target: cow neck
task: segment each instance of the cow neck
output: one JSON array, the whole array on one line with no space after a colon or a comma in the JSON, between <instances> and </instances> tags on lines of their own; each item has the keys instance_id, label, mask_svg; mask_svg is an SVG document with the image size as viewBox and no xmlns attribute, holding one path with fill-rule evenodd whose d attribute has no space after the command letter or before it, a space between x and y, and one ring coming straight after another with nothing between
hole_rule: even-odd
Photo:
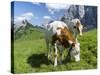
<instances>
[{"instance_id":1,"label":"cow neck","mask_svg":"<svg viewBox=\"0 0 100 75\"><path fill-rule=\"evenodd\" d=\"M61 30L61 36L62 36L64 41L68 41L69 40L73 42L74 44L76 42L75 39L72 34L70 30L66 27L63 27L65 28Z\"/></svg>"}]
</instances>

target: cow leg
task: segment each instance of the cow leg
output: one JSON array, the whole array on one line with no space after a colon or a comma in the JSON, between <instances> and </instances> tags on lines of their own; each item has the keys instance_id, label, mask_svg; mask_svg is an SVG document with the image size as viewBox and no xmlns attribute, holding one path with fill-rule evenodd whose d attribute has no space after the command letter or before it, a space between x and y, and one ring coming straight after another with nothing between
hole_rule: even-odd
<instances>
[{"instance_id":1,"label":"cow leg","mask_svg":"<svg viewBox=\"0 0 100 75\"><path fill-rule=\"evenodd\" d=\"M51 45L49 41L48 42L46 38L46 42L47 52L48 59L52 58L50 57L51 55Z\"/></svg>"},{"instance_id":2,"label":"cow leg","mask_svg":"<svg viewBox=\"0 0 100 75\"><path fill-rule=\"evenodd\" d=\"M58 46L58 47L60 51L60 64L62 64L62 53L64 49L65 48L61 45Z\"/></svg>"},{"instance_id":3,"label":"cow leg","mask_svg":"<svg viewBox=\"0 0 100 75\"><path fill-rule=\"evenodd\" d=\"M51 59L51 49L49 44L49 46L48 57L48 59Z\"/></svg>"},{"instance_id":4,"label":"cow leg","mask_svg":"<svg viewBox=\"0 0 100 75\"><path fill-rule=\"evenodd\" d=\"M50 42L46 41L47 52L48 60L50 56L50 54L49 56L50 50L49 43Z\"/></svg>"},{"instance_id":5,"label":"cow leg","mask_svg":"<svg viewBox=\"0 0 100 75\"><path fill-rule=\"evenodd\" d=\"M52 59L51 55L52 57L52 46L53 45L49 44L49 54L50 52L49 56L50 60Z\"/></svg>"},{"instance_id":6,"label":"cow leg","mask_svg":"<svg viewBox=\"0 0 100 75\"><path fill-rule=\"evenodd\" d=\"M62 52L60 52L60 62L58 63L62 64Z\"/></svg>"},{"instance_id":7,"label":"cow leg","mask_svg":"<svg viewBox=\"0 0 100 75\"><path fill-rule=\"evenodd\" d=\"M67 59L70 61L72 57L71 56L71 48L69 48L68 53Z\"/></svg>"},{"instance_id":8,"label":"cow leg","mask_svg":"<svg viewBox=\"0 0 100 75\"><path fill-rule=\"evenodd\" d=\"M57 45L56 42L54 46L55 48L55 56L54 63L54 67L58 66L57 65Z\"/></svg>"}]
</instances>

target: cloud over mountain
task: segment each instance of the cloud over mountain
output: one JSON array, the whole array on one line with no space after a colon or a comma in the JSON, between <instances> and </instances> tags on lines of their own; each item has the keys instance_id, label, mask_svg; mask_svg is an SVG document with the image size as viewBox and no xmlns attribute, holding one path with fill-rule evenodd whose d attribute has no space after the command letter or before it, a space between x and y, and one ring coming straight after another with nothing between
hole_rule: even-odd
<instances>
[{"instance_id":1,"label":"cloud over mountain","mask_svg":"<svg viewBox=\"0 0 100 75\"><path fill-rule=\"evenodd\" d=\"M34 17L34 14L30 12L26 12L28 13L21 14L21 15L14 18L14 22L18 22L26 19L29 20L33 19L31 18Z\"/></svg>"},{"instance_id":2,"label":"cloud over mountain","mask_svg":"<svg viewBox=\"0 0 100 75\"><path fill-rule=\"evenodd\" d=\"M67 9L71 6L70 5L64 4L52 4L48 3L50 4L46 3L46 7L47 7L49 12L52 14L53 14L58 11L62 10Z\"/></svg>"},{"instance_id":3,"label":"cloud over mountain","mask_svg":"<svg viewBox=\"0 0 100 75\"><path fill-rule=\"evenodd\" d=\"M44 19L51 19L51 17L49 16L43 16Z\"/></svg>"}]
</instances>

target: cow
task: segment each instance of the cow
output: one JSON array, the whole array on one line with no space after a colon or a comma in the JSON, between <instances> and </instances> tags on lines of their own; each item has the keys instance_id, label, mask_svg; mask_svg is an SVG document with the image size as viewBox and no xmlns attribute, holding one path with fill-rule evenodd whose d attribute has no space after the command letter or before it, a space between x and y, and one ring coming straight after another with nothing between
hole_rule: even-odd
<instances>
[{"instance_id":1,"label":"cow","mask_svg":"<svg viewBox=\"0 0 100 75\"><path fill-rule=\"evenodd\" d=\"M81 23L81 22L78 18L74 18L76 19L72 19L71 21L68 20L64 21L67 25L74 36L76 39L78 34L79 35L82 36L83 26Z\"/></svg>"},{"instance_id":2,"label":"cow","mask_svg":"<svg viewBox=\"0 0 100 75\"><path fill-rule=\"evenodd\" d=\"M62 51L65 47L66 49L69 48L68 52L69 50L69 55L72 56L70 57L75 59L75 61L79 61L80 59L80 45L78 41L78 39L77 41L75 37L74 37L65 23L61 21L55 21L47 25L45 33L45 38L47 46L47 50L49 50L48 54L48 58L52 55L51 52L53 48L55 52L54 62L54 66L57 66L57 60L58 62L57 57L58 48L60 51L61 54L62 52ZM49 54L50 52L50 56ZM62 62L62 59L61 60Z\"/></svg>"}]
</instances>

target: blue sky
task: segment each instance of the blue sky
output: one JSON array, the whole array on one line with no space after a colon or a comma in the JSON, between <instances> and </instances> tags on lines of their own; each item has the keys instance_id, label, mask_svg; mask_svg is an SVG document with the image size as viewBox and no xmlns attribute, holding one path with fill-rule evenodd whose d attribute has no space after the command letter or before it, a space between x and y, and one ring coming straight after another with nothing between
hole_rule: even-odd
<instances>
[{"instance_id":1,"label":"blue sky","mask_svg":"<svg viewBox=\"0 0 100 75\"><path fill-rule=\"evenodd\" d=\"M22 21L20 20L26 19L34 25L40 25L49 20L56 20L60 18L60 17L64 15L66 8L67 10L70 6L71 5L61 4L55 4L41 3L26 2L21 2L17 1L15 2L14 3L14 22Z\"/></svg>"}]
</instances>

